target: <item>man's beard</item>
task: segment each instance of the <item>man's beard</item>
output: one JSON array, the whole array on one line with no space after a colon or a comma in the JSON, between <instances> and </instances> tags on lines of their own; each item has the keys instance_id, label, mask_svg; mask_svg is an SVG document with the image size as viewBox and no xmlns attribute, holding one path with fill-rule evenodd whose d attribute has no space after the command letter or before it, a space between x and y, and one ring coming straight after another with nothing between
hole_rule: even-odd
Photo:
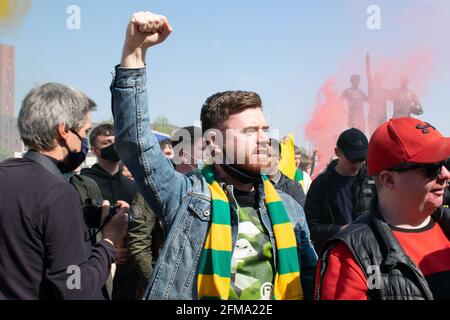
<instances>
[{"instance_id":1,"label":"man's beard","mask_svg":"<svg viewBox=\"0 0 450 320\"><path fill-rule=\"evenodd\" d=\"M245 163L238 163L234 164L235 167L253 176L259 176L263 174L264 174L265 170L268 166L269 160L269 158L264 158L262 159L256 156L257 155L252 155L252 159L248 156L246 156L245 161Z\"/></svg>"},{"instance_id":2,"label":"man's beard","mask_svg":"<svg viewBox=\"0 0 450 320\"><path fill-rule=\"evenodd\" d=\"M265 170L270 164L270 159L264 147L258 146L256 150L251 153L249 153L247 148L237 148L239 147L231 148L228 153L224 147L223 149L220 158L216 158L216 163L220 164L221 163L233 166L235 168L245 173L255 177L259 177L264 174Z\"/></svg>"}]
</instances>

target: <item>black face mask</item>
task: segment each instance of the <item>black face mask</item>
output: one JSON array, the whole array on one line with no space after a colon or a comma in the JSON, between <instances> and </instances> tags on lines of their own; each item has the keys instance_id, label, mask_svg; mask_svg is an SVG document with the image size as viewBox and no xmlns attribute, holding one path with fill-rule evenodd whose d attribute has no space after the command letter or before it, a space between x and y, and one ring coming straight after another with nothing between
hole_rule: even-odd
<instances>
[{"instance_id":1,"label":"black face mask","mask_svg":"<svg viewBox=\"0 0 450 320\"><path fill-rule=\"evenodd\" d=\"M69 149L69 154L67 160L64 162L59 162L58 166L59 170L63 173L67 173L71 172L77 168L85 161L89 148L88 144L88 140L85 138L81 138L76 132L72 131L79 138L81 142L81 151L79 152L71 152Z\"/></svg>"},{"instance_id":2,"label":"black face mask","mask_svg":"<svg viewBox=\"0 0 450 320\"><path fill-rule=\"evenodd\" d=\"M101 158L112 162L116 162L120 161L120 159L115 149L115 145L114 143L109 146L100 150L100 156Z\"/></svg>"},{"instance_id":3,"label":"black face mask","mask_svg":"<svg viewBox=\"0 0 450 320\"><path fill-rule=\"evenodd\" d=\"M236 166L227 164L222 164L220 165L226 173L239 181L243 183L249 184L251 183L255 185L257 185L261 183L261 177L259 176L255 176L249 173L237 168Z\"/></svg>"}]
</instances>

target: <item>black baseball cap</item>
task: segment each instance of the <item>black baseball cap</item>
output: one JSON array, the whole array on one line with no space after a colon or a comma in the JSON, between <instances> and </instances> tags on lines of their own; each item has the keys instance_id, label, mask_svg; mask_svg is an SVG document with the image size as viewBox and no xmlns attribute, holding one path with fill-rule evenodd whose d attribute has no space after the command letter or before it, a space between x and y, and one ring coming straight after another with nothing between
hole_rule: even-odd
<instances>
[{"instance_id":1,"label":"black baseball cap","mask_svg":"<svg viewBox=\"0 0 450 320\"><path fill-rule=\"evenodd\" d=\"M363 132L355 128L351 128L342 132L339 137L337 141L337 147L341 149L347 159L351 161L358 160L363 160L367 159L368 149L368 140Z\"/></svg>"}]
</instances>

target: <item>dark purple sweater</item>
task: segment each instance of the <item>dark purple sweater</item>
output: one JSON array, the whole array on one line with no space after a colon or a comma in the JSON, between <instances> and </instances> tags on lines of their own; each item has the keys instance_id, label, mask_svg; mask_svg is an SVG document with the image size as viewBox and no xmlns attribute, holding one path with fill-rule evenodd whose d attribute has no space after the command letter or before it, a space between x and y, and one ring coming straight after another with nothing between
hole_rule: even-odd
<instances>
[{"instance_id":1,"label":"dark purple sweater","mask_svg":"<svg viewBox=\"0 0 450 320\"><path fill-rule=\"evenodd\" d=\"M113 246L103 239L93 247L91 256L87 258L83 245L84 240L82 232L81 209L78 193L61 176L53 174L39 164L27 159L11 159L0 163L0 299L93 299L104 284L110 271L111 264L118 258ZM69 289L77 284L74 271L78 269L79 266L80 288Z\"/></svg>"}]
</instances>

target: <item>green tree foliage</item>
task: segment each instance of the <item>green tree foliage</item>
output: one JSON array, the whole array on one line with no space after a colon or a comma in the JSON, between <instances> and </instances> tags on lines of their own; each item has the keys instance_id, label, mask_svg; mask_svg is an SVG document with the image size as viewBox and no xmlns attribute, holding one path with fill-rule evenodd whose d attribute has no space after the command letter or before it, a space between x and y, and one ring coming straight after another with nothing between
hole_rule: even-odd
<instances>
[{"instance_id":1,"label":"green tree foliage","mask_svg":"<svg viewBox=\"0 0 450 320\"><path fill-rule=\"evenodd\" d=\"M160 132L165 133L170 135L172 131L172 129L170 125L169 126L169 121L166 117L162 116L158 116L154 122L152 127L154 128L152 129Z\"/></svg>"}]
</instances>

